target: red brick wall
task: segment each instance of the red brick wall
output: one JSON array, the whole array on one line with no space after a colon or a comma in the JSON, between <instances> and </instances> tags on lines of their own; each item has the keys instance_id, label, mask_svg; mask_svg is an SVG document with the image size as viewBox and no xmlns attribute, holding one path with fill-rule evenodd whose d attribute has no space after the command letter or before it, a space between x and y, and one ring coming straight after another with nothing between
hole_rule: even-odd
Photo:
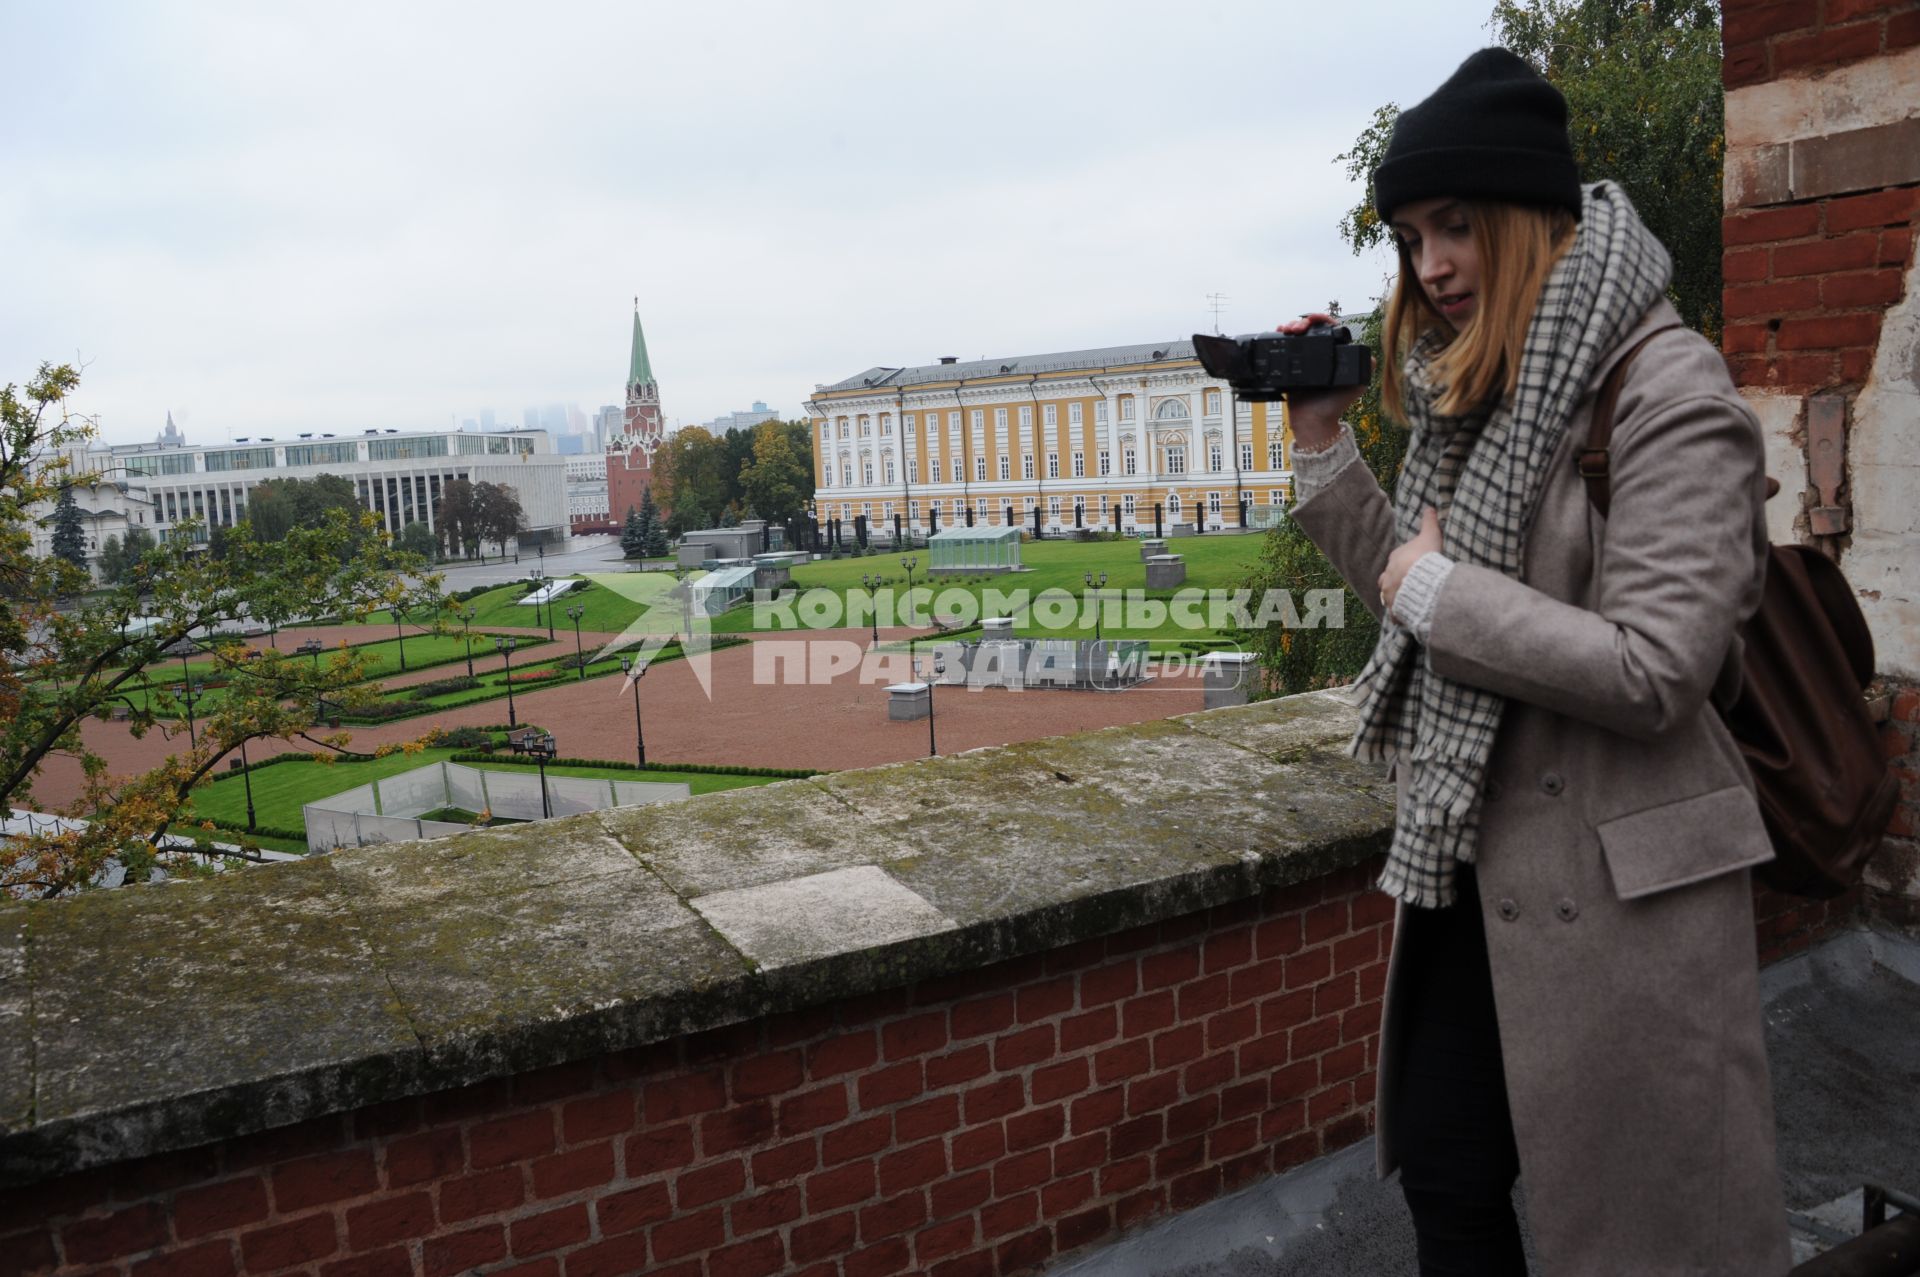
<instances>
[{"instance_id":1,"label":"red brick wall","mask_svg":"<svg viewBox=\"0 0 1920 1277\"><path fill-rule=\"evenodd\" d=\"M1727 0L1723 12L1723 84L1729 89L1769 81L1791 73L1807 74L1920 44L1920 5L1911 0Z\"/></svg>"},{"instance_id":2,"label":"red brick wall","mask_svg":"<svg viewBox=\"0 0 1920 1277\"><path fill-rule=\"evenodd\" d=\"M1871 366L1885 310L1902 297L1920 211L1920 186L1899 188L1732 213L1724 218L1724 350L1737 385L1804 392L1861 385Z\"/></svg>"},{"instance_id":3,"label":"red brick wall","mask_svg":"<svg viewBox=\"0 0 1920 1277\"><path fill-rule=\"evenodd\" d=\"M1245 902L959 976L548 1071L455 1090L0 1194L0 1274L51 1271L162 1275L297 1272L322 1277L488 1272L563 1277L639 1272L716 1277L1012 1273L1349 1144L1368 1134L1392 902L1365 887L1378 866L1365 866Z\"/></svg>"},{"instance_id":4,"label":"red brick wall","mask_svg":"<svg viewBox=\"0 0 1920 1277\"><path fill-rule=\"evenodd\" d=\"M1871 871L1863 903L1869 919L1920 938L1920 894L1911 889L1920 882L1920 683L1894 686L1889 720L1882 728L1882 740L1900 783L1901 795L1885 844Z\"/></svg>"}]
</instances>

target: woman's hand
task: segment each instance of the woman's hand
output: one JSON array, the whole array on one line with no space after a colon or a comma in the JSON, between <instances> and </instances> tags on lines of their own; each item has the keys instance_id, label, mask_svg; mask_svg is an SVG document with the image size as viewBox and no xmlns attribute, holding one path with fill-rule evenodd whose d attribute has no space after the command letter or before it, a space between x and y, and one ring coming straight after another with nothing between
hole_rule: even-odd
<instances>
[{"instance_id":1,"label":"woman's hand","mask_svg":"<svg viewBox=\"0 0 1920 1277\"><path fill-rule=\"evenodd\" d=\"M1319 451L1332 443L1339 431L1340 419L1360 396L1364 387L1354 386L1318 391L1292 391L1287 394L1287 414L1297 446L1307 451ZM1312 325L1337 323L1335 316L1322 312L1314 312L1278 325L1276 331L1295 335L1303 333Z\"/></svg>"},{"instance_id":2,"label":"woman's hand","mask_svg":"<svg viewBox=\"0 0 1920 1277\"><path fill-rule=\"evenodd\" d=\"M1383 609L1390 613L1399 589L1411 567L1426 553L1442 551L1442 534L1437 510L1429 505L1424 511L1420 531L1414 538L1393 550L1379 579L1379 585Z\"/></svg>"}]
</instances>

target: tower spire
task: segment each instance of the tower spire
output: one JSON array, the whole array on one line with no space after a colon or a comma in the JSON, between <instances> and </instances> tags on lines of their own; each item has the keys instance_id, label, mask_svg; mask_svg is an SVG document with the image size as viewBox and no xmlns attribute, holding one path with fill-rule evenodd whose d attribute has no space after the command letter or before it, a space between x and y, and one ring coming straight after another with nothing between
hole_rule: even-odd
<instances>
[{"instance_id":1,"label":"tower spire","mask_svg":"<svg viewBox=\"0 0 1920 1277\"><path fill-rule=\"evenodd\" d=\"M632 335L629 378L629 386L644 386L654 382L638 309L636 296Z\"/></svg>"}]
</instances>

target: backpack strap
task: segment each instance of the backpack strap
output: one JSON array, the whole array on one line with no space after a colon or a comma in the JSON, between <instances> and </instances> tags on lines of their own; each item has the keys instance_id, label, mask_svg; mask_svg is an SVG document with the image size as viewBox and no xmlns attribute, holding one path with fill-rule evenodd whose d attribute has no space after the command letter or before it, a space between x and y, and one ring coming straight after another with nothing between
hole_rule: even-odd
<instances>
[{"instance_id":1,"label":"backpack strap","mask_svg":"<svg viewBox=\"0 0 1920 1277\"><path fill-rule=\"evenodd\" d=\"M1610 504L1610 443L1617 403L1628 369L1640 350L1660 334L1684 325L1670 324L1656 329L1639 340L1615 363L1601 386L1590 422L1586 445L1576 453L1576 467L1586 485L1589 502L1603 518L1607 516Z\"/></svg>"}]
</instances>

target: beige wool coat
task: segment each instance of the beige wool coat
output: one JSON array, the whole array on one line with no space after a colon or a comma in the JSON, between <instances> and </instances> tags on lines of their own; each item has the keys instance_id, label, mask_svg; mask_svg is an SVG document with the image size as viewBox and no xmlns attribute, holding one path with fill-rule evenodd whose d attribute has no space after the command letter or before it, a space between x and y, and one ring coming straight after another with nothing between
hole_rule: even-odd
<instances>
[{"instance_id":1,"label":"beige wool coat","mask_svg":"<svg viewBox=\"0 0 1920 1277\"><path fill-rule=\"evenodd\" d=\"M1758 606L1766 546L1761 432L1709 342L1680 328L1657 335L1631 364L1615 416L1611 517L1593 512L1575 464L1601 380L1628 346L1678 316L1661 301L1596 371L1555 462L1527 541L1522 579L1460 562L1448 577L1434 613L1427 658L1436 673L1507 697L1485 787L1477 877L1529 1225L1548 1275L1769 1277L1790 1267L1759 997L1748 867L1772 857L1746 769L1708 698L1738 676L1734 627ZM1379 577L1395 544L1389 499L1365 467L1355 463L1294 509L1294 517L1377 615ZM1393 1170L1401 950L1396 946L1389 972L1380 1075L1380 1172Z\"/></svg>"}]
</instances>

